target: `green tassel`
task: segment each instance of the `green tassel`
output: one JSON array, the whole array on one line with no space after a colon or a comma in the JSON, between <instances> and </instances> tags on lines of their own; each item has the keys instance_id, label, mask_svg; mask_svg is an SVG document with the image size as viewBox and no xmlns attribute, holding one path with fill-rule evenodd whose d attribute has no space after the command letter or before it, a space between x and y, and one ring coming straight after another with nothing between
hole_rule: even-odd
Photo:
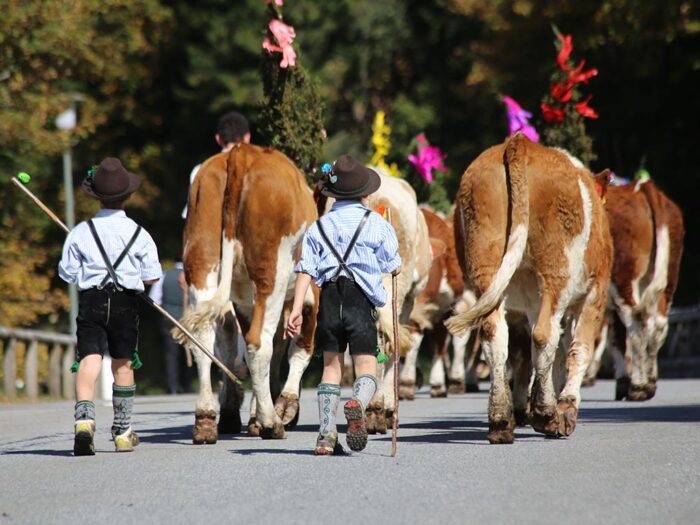
<instances>
[{"instance_id":1,"label":"green tassel","mask_svg":"<svg viewBox=\"0 0 700 525\"><path fill-rule=\"evenodd\" d=\"M133 371L134 370L136 370L142 367L142 362L139 357L138 352L135 352L134 357L133 356L131 363Z\"/></svg>"},{"instance_id":2,"label":"green tassel","mask_svg":"<svg viewBox=\"0 0 700 525\"><path fill-rule=\"evenodd\" d=\"M387 355L382 351L378 349L377 360L378 363L381 364L387 361L388 359Z\"/></svg>"},{"instance_id":3,"label":"green tassel","mask_svg":"<svg viewBox=\"0 0 700 525\"><path fill-rule=\"evenodd\" d=\"M70 369L71 372L73 373L77 373L79 369L79 361L77 360L75 360Z\"/></svg>"}]
</instances>

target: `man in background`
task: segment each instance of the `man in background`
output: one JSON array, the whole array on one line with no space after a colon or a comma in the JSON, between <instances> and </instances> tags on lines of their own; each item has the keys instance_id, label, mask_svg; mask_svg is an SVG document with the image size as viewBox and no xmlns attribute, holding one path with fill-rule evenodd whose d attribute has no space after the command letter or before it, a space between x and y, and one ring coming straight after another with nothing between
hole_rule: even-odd
<instances>
[{"instance_id":1,"label":"man in background","mask_svg":"<svg viewBox=\"0 0 700 525\"><path fill-rule=\"evenodd\" d=\"M228 152L236 143L250 143L250 133L248 120L240 113L232 111L221 116L218 122L215 137L216 143L222 148L221 152ZM201 163L193 168L190 174L190 186L191 186L201 165ZM182 213L182 218L185 219L187 215L187 204Z\"/></svg>"}]
</instances>

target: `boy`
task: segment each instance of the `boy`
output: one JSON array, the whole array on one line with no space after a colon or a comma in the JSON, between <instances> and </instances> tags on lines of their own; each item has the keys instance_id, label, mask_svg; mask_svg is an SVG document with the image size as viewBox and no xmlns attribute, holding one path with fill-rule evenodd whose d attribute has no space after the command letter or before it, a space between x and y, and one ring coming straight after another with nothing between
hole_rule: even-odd
<instances>
[{"instance_id":1,"label":"boy","mask_svg":"<svg viewBox=\"0 0 700 525\"><path fill-rule=\"evenodd\" d=\"M124 203L140 186L141 180L138 175L128 172L117 158L106 158L83 182L84 191L101 202L101 209L91 220L78 224L69 234L64 244L62 258L59 264L59 274L62 279L77 286L79 293L79 310L77 320L77 337L76 360L72 371L77 371L76 390L74 456L94 455L95 412L94 391L105 351L112 357L114 422L111 428L117 452L132 451L139 438L130 425L135 393L134 370L141 366L137 351L139 314L136 295L144 291L144 284L153 284L161 277L162 273L155 244L150 235L123 212Z\"/></svg>"},{"instance_id":2,"label":"boy","mask_svg":"<svg viewBox=\"0 0 700 525\"><path fill-rule=\"evenodd\" d=\"M295 269L297 276L293 306L286 330L287 337L298 334L301 328L303 299L313 278L321 290L314 347L323 353L324 365L322 380L318 387L320 430L315 449L315 455L333 455L337 446L336 412L340 397L340 381L342 373L342 355L348 345L357 376L353 386L353 397L343 406L348 425L346 440L349 447L356 452L364 449L368 440L364 417L364 410L376 391L377 349L376 307L386 304L387 294L382 283L382 273L399 274L401 263L396 235L390 224L362 204L362 199L379 188L381 180L377 173L361 164L348 155L341 155L330 169L321 190L323 194L336 199L329 213L314 223L304 237L301 258Z\"/></svg>"}]
</instances>

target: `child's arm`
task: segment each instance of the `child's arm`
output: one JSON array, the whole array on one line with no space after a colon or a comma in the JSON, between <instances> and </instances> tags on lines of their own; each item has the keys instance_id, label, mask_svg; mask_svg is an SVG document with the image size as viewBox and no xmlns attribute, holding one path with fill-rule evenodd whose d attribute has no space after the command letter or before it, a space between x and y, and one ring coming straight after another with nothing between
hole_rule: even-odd
<instances>
[{"instance_id":1,"label":"child's arm","mask_svg":"<svg viewBox=\"0 0 700 525\"><path fill-rule=\"evenodd\" d=\"M303 301L309 286L312 281L312 276L306 273L301 272L297 274L295 286L294 300L292 310L290 314L284 335L284 339L293 337L300 332L303 320L302 315Z\"/></svg>"},{"instance_id":2,"label":"child's arm","mask_svg":"<svg viewBox=\"0 0 700 525\"><path fill-rule=\"evenodd\" d=\"M82 258L79 251L73 241L73 232L76 229L69 233L64 243L61 260L59 261L58 272L59 276L65 281L72 284L76 284L78 280L78 276L80 272L80 268L82 263Z\"/></svg>"}]
</instances>

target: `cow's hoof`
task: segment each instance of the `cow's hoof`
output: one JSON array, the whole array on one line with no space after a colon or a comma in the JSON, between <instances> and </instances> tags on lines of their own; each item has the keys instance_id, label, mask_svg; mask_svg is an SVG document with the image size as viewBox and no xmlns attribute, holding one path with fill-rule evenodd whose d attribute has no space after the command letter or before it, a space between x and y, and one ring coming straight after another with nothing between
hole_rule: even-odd
<instances>
[{"instance_id":1,"label":"cow's hoof","mask_svg":"<svg viewBox=\"0 0 700 525\"><path fill-rule=\"evenodd\" d=\"M249 419L248 426L248 437L260 437L262 429L262 427L257 421L255 417Z\"/></svg>"},{"instance_id":2,"label":"cow's hoof","mask_svg":"<svg viewBox=\"0 0 700 525\"><path fill-rule=\"evenodd\" d=\"M387 432L388 425L387 421L386 416L383 410L377 413L376 422L376 432L379 434L386 434Z\"/></svg>"},{"instance_id":3,"label":"cow's hoof","mask_svg":"<svg viewBox=\"0 0 700 525\"><path fill-rule=\"evenodd\" d=\"M511 418L499 420L489 422L489 426L488 439L490 444L512 444L514 441L514 420Z\"/></svg>"},{"instance_id":4,"label":"cow's hoof","mask_svg":"<svg viewBox=\"0 0 700 525\"><path fill-rule=\"evenodd\" d=\"M594 377L585 377L582 381L581 386L584 387L590 387L594 386L596 382L596 378Z\"/></svg>"},{"instance_id":5,"label":"cow's hoof","mask_svg":"<svg viewBox=\"0 0 700 525\"><path fill-rule=\"evenodd\" d=\"M479 393L480 389L478 383L470 383L466 384L464 392L468 393Z\"/></svg>"},{"instance_id":6,"label":"cow's hoof","mask_svg":"<svg viewBox=\"0 0 700 525\"><path fill-rule=\"evenodd\" d=\"M519 427L528 426L529 418L527 409L514 409L514 415L515 425Z\"/></svg>"},{"instance_id":7,"label":"cow's hoof","mask_svg":"<svg viewBox=\"0 0 700 525\"><path fill-rule=\"evenodd\" d=\"M646 385L637 385L631 384L628 391L627 396L628 401L644 401L649 399L647 390L645 389Z\"/></svg>"},{"instance_id":8,"label":"cow's hoof","mask_svg":"<svg viewBox=\"0 0 700 525\"><path fill-rule=\"evenodd\" d=\"M448 394L461 394L465 392L465 385L464 381L449 379L448 382Z\"/></svg>"},{"instance_id":9,"label":"cow's hoof","mask_svg":"<svg viewBox=\"0 0 700 525\"><path fill-rule=\"evenodd\" d=\"M218 438L216 420L216 412L212 410L207 410L203 411L195 412L195 424L193 428L193 444L215 444Z\"/></svg>"},{"instance_id":10,"label":"cow's hoof","mask_svg":"<svg viewBox=\"0 0 700 525\"><path fill-rule=\"evenodd\" d=\"M219 434L237 434L241 432L242 424L239 410L221 410L217 429Z\"/></svg>"},{"instance_id":11,"label":"cow's hoof","mask_svg":"<svg viewBox=\"0 0 700 525\"><path fill-rule=\"evenodd\" d=\"M386 410L385 413L386 429L393 429L394 421L394 411L392 410ZM398 419L397 421L397 429L398 427ZM382 432L385 433L387 432Z\"/></svg>"},{"instance_id":12,"label":"cow's hoof","mask_svg":"<svg viewBox=\"0 0 700 525\"><path fill-rule=\"evenodd\" d=\"M575 430L578 413L578 409L576 406L576 399L572 396L567 396L560 399L557 406L557 412L559 420L559 425L558 434L562 436L570 436Z\"/></svg>"},{"instance_id":13,"label":"cow's hoof","mask_svg":"<svg viewBox=\"0 0 700 525\"><path fill-rule=\"evenodd\" d=\"M648 381L644 387L645 391L647 394L647 399L651 399L655 396L657 387L657 383L656 379L652 379Z\"/></svg>"},{"instance_id":14,"label":"cow's hoof","mask_svg":"<svg viewBox=\"0 0 700 525\"><path fill-rule=\"evenodd\" d=\"M271 428L261 427L260 437L265 440L270 439L286 439L286 434L283 423L277 423Z\"/></svg>"},{"instance_id":15,"label":"cow's hoof","mask_svg":"<svg viewBox=\"0 0 700 525\"><path fill-rule=\"evenodd\" d=\"M365 412L365 422L368 434L376 434L377 432L376 427L377 429L376 422L376 415L374 411L368 408Z\"/></svg>"},{"instance_id":16,"label":"cow's hoof","mask_svg":"<svg viewBox=\"0 0 700 525\"><path fill-rule=\"evenodd\" d=\"M533 429L537 432L542 433L548 436L559 436L559 418L556 410L549 407L537 407L531 412L530 419L530 423Z\"/></svg>"},{"instance_id":17,"label":"cow's hoof","mask_svg":"<svg viewBox=\"0 0 700 525\"><path fill-rule=\"evenodd\" d=\"M400 384L398 393L399 395L399 399L406 400L415 400L415 384L407 382L402 381Z\"/></svg>"},{"instance_id":18,"label":"cow's hoof","mask_svg":"<svg viewBox=\"0 0 700 525\"><path fill-rule=\"evenodd\" d=\"M294 429L298 425L299 417L299 411L298 409L295 415L290 422L284 425L285 429L287 430Z\"/></svg>"},{"instance_id":19,"label":"cow's hoof","mask_svg":"<svg viewBox=\"0 0 700 525\"><path fill-rule=\"evenodd\" d=\"M298 416L299 406L299 399L298 395L290 394L286 394L282 393L277 399L274 406L276 412L282 421L283 425L289 425Z\"/></svg>"},{"instance_id":20,"label":"cow's hoof","mask_svg":"<svg viewBox=\"0 0 700 525\"><path fill-rule=\"evenodd\" d=\"M431 390L430 394L431 398L446 398L447 396L447 391L445 387L445 385L431 385Z\"/></svg>"},{"instance_id":21,"label":"cow's hoof","mask_svg":"<svg viewBox=\"0 0 700 525\"><path fill-rule=\"evenodd\" d=\"M615 400L620 401L626 399L628 396L630 385L630 379L626 377L616 379L616 387Z\"/></svg>"}]
</instances>

